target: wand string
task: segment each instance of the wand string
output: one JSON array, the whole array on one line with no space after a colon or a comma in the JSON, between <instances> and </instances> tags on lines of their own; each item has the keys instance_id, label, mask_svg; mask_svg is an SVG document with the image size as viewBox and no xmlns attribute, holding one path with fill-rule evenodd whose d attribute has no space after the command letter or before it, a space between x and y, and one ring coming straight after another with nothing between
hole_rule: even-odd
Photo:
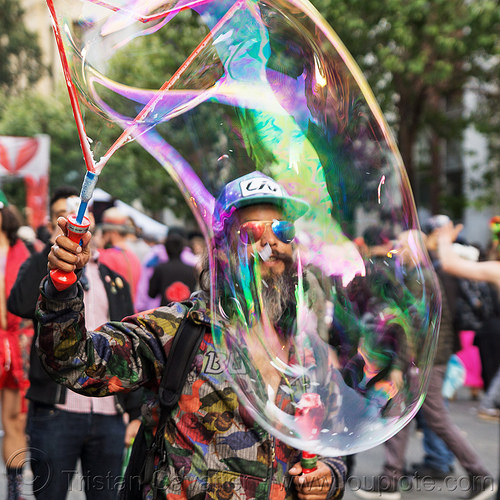
<instances>
[{"instance_id":1,"label":"wand string","mask_svg":"<svg viewBox=\"0 0 500 500\"><path fill-rule=\"evenodd\" d=\"M61 62L65 78L71 104L75 121L77 126L78 133L86 167L88 171L94 173L95 169L92 153L89 146L88 137L86 133L82 115L77 98L76 91L70 72L68 63L65 52L60 30L55 11L54 5L52 0L46 0L51 17L52 25Z\"/></svg>"},{"instance_id":2,"label":"wand string","mask_svg":"<svg viewBox=\"0 0 500 500\"><path fill-rule=\"evenodd\" d=\"M151 99L142 109L132 122L122 133L97 164L97 168L102 168L116 151L127 142L132 135L133 130L137 127L138 122L144 119L151 111L154 106L161 98L161 94L170 89L175 84L197 56L198 56L212 38L214 32L217 32L218 28L225 23L227 19L231 16L235 10L239 9L241 2L236 2L217 23L214 28L210 31L184 62L176 71L169 80L165 82Z\"/></svg>"}]
</instances>

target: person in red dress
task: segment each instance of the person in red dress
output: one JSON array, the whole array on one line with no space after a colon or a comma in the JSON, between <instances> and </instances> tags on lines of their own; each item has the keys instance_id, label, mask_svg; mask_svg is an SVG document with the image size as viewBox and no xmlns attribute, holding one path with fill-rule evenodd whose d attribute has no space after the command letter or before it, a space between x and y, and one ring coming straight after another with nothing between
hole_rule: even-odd
<instances>
[{"instance_id":1,"label":"person in red dress","mask_svg":"<svg viewBox=\"0 0 500 500\"><path fill-rule=\"evenodd\" d=\"M26 460L25 455L27 445L25 431L26 415L27 407L24 396L28 388L28 363L30 346L33 333L33 328L31 322L14 315L7 310L7 300L10 292L22 263L29 257L30 253L22 240L18 238L17 233L21 223L14 210L8 203L4 195L0 190L0 388L1 418L4 435L2 446L2 456L7 469L8 491L7 500L15 500L19 498L22 481L22 467Z\"/></svg>"}]
</instances>

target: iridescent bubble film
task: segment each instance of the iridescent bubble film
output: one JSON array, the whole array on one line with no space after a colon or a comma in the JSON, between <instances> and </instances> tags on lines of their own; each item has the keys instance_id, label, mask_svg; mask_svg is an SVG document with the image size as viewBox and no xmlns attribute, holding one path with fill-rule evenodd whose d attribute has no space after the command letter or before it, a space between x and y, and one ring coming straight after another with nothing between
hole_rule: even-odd
<instances>
[{"instance_id":1,"label":"iridescent bubble film","mask_svg":"<svg viewBox=\"0 0 500 500\"><path fill-rule=\"evenodd\" d=\"M332 456L358 452L384 442L410 420L421 404L434 351L440 312L440 293L419 228L410 187L394 140L363 76L337 36L308 2L295 0L69 1L56 0L55 7L71 75L85 119L86 131L94 159L92 170L100 172L114 152L134 140L149 152L177 183L205 235L209 250L204 286L209 290L214 339L223 366L246 410L264 429L297 448Z\"/></svg>"}]
</instances>

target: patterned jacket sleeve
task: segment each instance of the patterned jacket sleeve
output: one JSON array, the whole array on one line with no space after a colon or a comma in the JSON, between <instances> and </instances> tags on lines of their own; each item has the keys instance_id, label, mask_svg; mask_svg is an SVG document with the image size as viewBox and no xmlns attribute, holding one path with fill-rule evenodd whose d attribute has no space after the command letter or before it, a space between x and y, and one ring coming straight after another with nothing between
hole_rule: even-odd
<instances>
[{"instance_id":1,"label":"patterned jacket sleeve","mask_svg":"<svg viewBox=\"0 0 500 500\"><path fill-rule=\"evenodd\" d=\"M39 333L37 347L42 364L55 381L79 393L91 396L103 396L135 389L140 386L147 385L153 387L160 382L166 358L178 326L187 309L186 305L178 304L126 318L121 322L110 322L103 325L95 332L85 330L85 323L83 297L83 289L78 282L72 293L58 294L51 294L45 278L41 285L41 295L37 305L36 316L39 322Z\"/></svg>"},{"instance_id":2,"label":"patterned jacket sleeve","mask_svg":"<svg viewBox=\"0 0 500 500\"><path fill-rule=\"evenodd\" d=\"M347 466L345 462L342 458L338 457L321 457L320 460L326 464L331 470L334 480L331 487L327 498L330 500L336 500L341 499L344 495L347 478Z\"/></svg>"}]
</instances>

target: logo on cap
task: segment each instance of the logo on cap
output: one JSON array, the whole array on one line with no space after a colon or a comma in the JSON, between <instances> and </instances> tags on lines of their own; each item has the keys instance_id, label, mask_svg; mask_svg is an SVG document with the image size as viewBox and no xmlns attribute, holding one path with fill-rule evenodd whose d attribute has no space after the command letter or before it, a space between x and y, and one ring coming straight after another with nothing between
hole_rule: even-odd
<instances>
[{"instance_id":1,"label":"logo on cap","mask_svg":"<svg viewBox=\"0 0 500 500\"><path fill-rule=\"evenodd\" d=\"M274 195L283 196L282 190L280 185L270 179L260 178L245 180L240 183L240 187L241 191L243 197L259 195Z\"/></svg>"}]
</instances>

